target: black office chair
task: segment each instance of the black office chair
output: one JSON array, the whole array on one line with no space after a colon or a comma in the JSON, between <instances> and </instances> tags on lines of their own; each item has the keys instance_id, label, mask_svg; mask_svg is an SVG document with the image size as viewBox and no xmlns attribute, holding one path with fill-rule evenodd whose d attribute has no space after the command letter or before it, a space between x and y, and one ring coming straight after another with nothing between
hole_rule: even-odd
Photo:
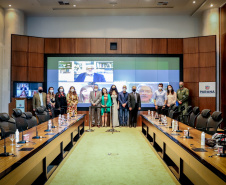
<instances>
[{"instance_id":1,"label":"black office chair","mask_svg":"<svg viewBox=\"0 0 226 185\"><path fill-rule=\"evenodd\" d=\"M28 125L27 124L25 120L25 116L26 117L22 112L20 109L13 109L13 113L12 116L13 118L16 122L16 126L19 131L19 132L27 130Z\"/></svg>"},{"instance_id":2,"label":"black office chair","mask_svg":"<svg viewBox=\"0 0 226 185\"><path fill-rule=\"evenodd\" d=\"M200 113L199 107L194 107L191 114L190 115L188 125L192 127L195 127L195 123L197 118Z\"/></svg>"},{"instance_id":3,"label":"black office chair","mask_svg":"<svg viewBox=\"0 0 226 185\"><path fill-rule=\"evenodd\" d=\"M45 112L43 107L37 107L35 113L38 119L39 123L40 124L49 120L49 117L46 111Z\"/></svg>"},{"instance_id":4,"label":"black office chair","mask_svg":"<svg viewBox=\"0 0 226 185\"><path fill-rule=\"evenodd\" d=\"M207 127L207 123L209 116L210 118L210 114L211 110L208 109L204 109L204 111L203 109L200 115L198 115L196 123L196 129L203 131L206 131Z\"/></svg>"},{"instance_id":5,"label":"black office chair","mask_svg":"<svg viewBox=\"0 0 226 185\"><path fill-rule=\"evenodd\" d=\"M170 111L171 110L172 110L174 106L177 106L175 104L171 104L167 110L166 115L167 116L169 117Z\"/></svg>"},{"instance_id":6,"label":"black office chair","mask_svg":"<svg viewBox=\"0 0 226 185\"><path fill-rule=\"evenodd\" d=\"M178 121L179 115L180 117L181 112L178 111L178 106L174 105L170 111L169 116L171 119L174 119Z\"/></svg>"},{"instance_id":7,"label":"black office chair","mask_svg":"<svg viewBox=\"0 0 226 185\"><path fill-rule=\"evenodd\" d=\"M37 125L37 120L35 116L33 116L31 112L24 112L25 118L26 123L27 121L28 129L29 129Z\"/></svg>"},{"instance_id":8,"label":"black office chair","mask_svg":"<svg viewBox=\"0 0 226 185\"><path fill-rule=\"evenodd\" d=\"M42 107L47 114L47 118L49 121L50 117L50 113L49 115L50 110L46 109L48 108L44 106L39 106Z\"/></svg>"},{"instance_id":9,"label":"black office chair","mask_svg":"<svg viewBox=\"0 0 226 185\"><path fill-rule=\"evenodd\" d=\"M6 113L0 113L0 128L3 128L5 132L9 133L10 132L15 133L16 131L16 123L14 119L9 117L10 116ZM1 140L2 138L2 133L1 135Z\"/></svg>"},{"instance_id":10,"label":"black office chair","mask_svg":"<svg viewBox=\"0 0 226 185\"><path fill-rule=\"evenodd\" d=\"M214 111L216 112L213 112L211 116L209 118L207 122L207 129L206 131L207 133L212 135L216 133L218 128L222 122L223 120L222 116L222 112Z\"/></svg>"},{"instance_id":11,"label":"black office chair","mask_svg":"<svg viewBox=\"0 0 226 185\"><path fill-rule=\"evenodd\" d=\"M182 122L187 125L189 124L189 119L190 115L192 112L193 111L192 106L188 106L186 109L185 113L182 117Z\"/></svg>"}]
</instances>

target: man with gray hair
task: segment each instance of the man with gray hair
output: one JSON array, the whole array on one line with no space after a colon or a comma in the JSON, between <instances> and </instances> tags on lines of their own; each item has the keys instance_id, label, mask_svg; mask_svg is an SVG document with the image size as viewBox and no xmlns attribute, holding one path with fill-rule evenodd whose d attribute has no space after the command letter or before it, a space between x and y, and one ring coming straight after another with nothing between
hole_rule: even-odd
<instances>
[{"instance_id":1,"label":"man with gray hair","mask_svg":"<svg viewBox=\"0 0 226 185\"><path fill-rule=\"evenodd\" d=\"M91 105L92 121L92 127L95 126L95 118L97 118L97 126L100 127L100 120L101 102L102 94L99 90L98 92L98 85L94 85L94 90L90 92L90 99Z\"/></svg>"}]
</instances>

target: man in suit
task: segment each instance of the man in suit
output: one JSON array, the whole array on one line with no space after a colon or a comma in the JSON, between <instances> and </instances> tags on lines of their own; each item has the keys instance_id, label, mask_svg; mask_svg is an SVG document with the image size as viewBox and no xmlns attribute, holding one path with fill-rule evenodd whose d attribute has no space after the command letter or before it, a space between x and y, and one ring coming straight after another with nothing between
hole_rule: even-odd
<instances>
[{"instance_id":1,"label":"man in suit","mask_svg":"<svg viewBox=\"0 0 226 185\"><path fill-rule=\"evenodd\" d=\"M125 84L123 87L123 91L119 93L118 97L119 105L119 120L120 126L125 126L127 125L128 113L128 92L126 92L127 88Z\"/></svg>"},{"instance_id":2,"label":"man in suit","mask_svg":"<svg viewBox=\"0 0 226 185\"><path fill-rule=\"evenodd\" d=\"M136 86L133 86L132 88L132 92L128 95L128 99L129 113L129 126L132 127L132 126L136 127L137 123L137 118L138 110L141 110L141 103L140 94L138 93L136 93Z\"/></svg>"},{"instance_id":3,"label":"man in suit","mask_svg":"<svg viewBox=\"0 0 226 185\"><path fill-rule=\"evenodd\" d=\"M90 100L91 104L92 118L92 128L95 124L95 119L97 116L97 126L100 127L100 114L101 108L97 108L97 107L101 107L101 101L102 95L101 91L98 91L98 85L94 85L94 90L90 92Z\"/></svg>"},{"instance_id":4,"label":"man in suit","mask_svg":"<svg viewBox=\"0 0 226 185\"><path fill-rule=\"evenodd\" d=\"M85 73L81 73L75 80L75 82L106 82L105 78L104 77L102 74L94 73L94 67L92 66L88 66L86 67L86 71Z\"/></svg>"},{"instance_id":5,"label":"man in suit","mask_svg":"<svg viewBox=\"0 0 226 185\"><path fill-rule=\"evenodd\" d=\"M38 87L38 93L34 94L33 99L33 111L35 111L37 107L43 106L46 107L46 100L47 102L46 94L47 93L43 92L43 88L42 87Z\"/></svg>"}]
</instances>

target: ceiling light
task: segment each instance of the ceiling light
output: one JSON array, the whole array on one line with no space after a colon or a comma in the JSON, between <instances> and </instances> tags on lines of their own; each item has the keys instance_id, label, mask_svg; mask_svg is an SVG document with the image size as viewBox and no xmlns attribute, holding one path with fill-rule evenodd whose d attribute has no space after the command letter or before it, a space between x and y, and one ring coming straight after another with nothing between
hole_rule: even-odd
<instances>
[{"instance_id":1,"label":"ceiling light","mask_svg":"<svg viewBox=\"0 0 226 185\"><path fill-rule=\"evenodd\" d=\"M197 3L195 2L197 1L193 1L193 4Z\"/></svg>"},{"instance_id":2,"label":"ceiling light","mask_svg":"<svg viewBox=\"0 0 226 185\"><path fill-rule=\"evenodd\" d=\"M76 7L76 5L73 5L73 7Z\"/></svg>"},{"instance_id":3,"label":"ceiling light","mask_svg":"<svg viewBox=\"0 0 226 185\"><path fill-rule=\"evenodd\" d=\"M213 7L213 4L211 4L210 7Z\"/></svg>"},{"instance_id":4,"label":"ceiling light","mask_svg":"<svg viewBox=\"0 0 226 185\"><path fill-rule=\"evenodd\" d=\"M11 7L11 4L8 6Z\"/></svg>"}]
</instances>

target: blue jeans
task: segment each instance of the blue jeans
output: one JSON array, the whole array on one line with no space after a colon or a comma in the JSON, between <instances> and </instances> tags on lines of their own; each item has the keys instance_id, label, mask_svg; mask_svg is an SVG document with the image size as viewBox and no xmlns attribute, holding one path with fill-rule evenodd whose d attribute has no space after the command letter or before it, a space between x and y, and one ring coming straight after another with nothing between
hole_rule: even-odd
<instances>
[{"instance_id":1,"label":"blue jeans","mask_svg":"<svg viewBox=\"0 0 226 185\"><path fill-rule=\"evenodd\" d=\"M119 111L119 120L120 126L123 125L127 125L128 115L128 109L124 108L120 108Z\"/></svg>"}]
</instances>

